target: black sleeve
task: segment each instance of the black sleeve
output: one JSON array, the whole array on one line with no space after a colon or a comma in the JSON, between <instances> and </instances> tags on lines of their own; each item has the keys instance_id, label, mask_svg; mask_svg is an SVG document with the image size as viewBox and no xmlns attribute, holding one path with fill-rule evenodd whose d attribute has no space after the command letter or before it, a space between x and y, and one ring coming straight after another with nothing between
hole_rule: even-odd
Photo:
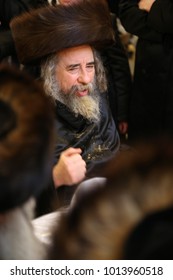
<instances>
[{"instance_id":1,"label":"black sleeve","mask_svg":"<svg viewBox=\"0 0 173 280\"><path fill-rule=\"evenodd\" d=\"M0 31L0 60L8 56L15 54L15 50L13 40L11 33L11 31L9 30L2 30L4 31Z\"/></svg>"},{"instance_id":2,"label":"black sleeve","mask_svg":"<svg viewBox=\"0 0 173 280\"><path fill-rule=\"evenodd\" d=\"M148 18L148 22L151 27L156 29L159 32L166 34L173 34L173 1L171 0L159 0L155 1L151 8Z\"/></svg>"},{"instance_id":3,"label":"black sleeve","mask_svg":"<svg viewBox=\"0 0 173 280\"><path fill-rule=\"evenodd\" d=\"M104 52L106 59L105 65L108 70L108 83L111 79L109 91L109 95L110 105L113 117L118 121L128 121L128 109L129 97L131 93L131 85L132 81L131 76L129 64L127 55L123 45L122 44L118 32L116 18L115 16L111 16L114 21L113 25L115 32L115 43L111 46L107 48Z\"/></svg>"},{"instance_id":4,"label":"black sleeve","mask_svg":"<svg viewBox=\"0 0 173 280\"><path fill-rule=\"evenodd\" d=\"M10 22L12 18L21 14L24 12L28 11L30 9L36 8L42 5L47 3L47 0L39 0L41 1L33 0L0 0L0 60L10 55L14 55L15 53L15 48L9 25Z\"/></svg>"},{"instance_id":5,"label":"black sleeve","mask_svg":"<svg viewBox=\"0 0 173 280\"><path fill-rule=\"evenodd\" d=\"M31 8L36 8L36 2L38 1L28 0L0 0L0 20L4 27L8 27L9 25L9 23L13 17L14 17L21 14L22 13L27 11Z\"/></svg>"},{"instance_id":6,"label":"black sleeve","mask_svg":"<svg viewBox=\"0 0 173 280\"><path fill-rule=\"evenodd\" d=\"M122 24L126 30L126 31L139 37L150 41L158 42L162 41L162 34L158 32L148 24L148 12L145 11L138 8L138 0L120 0L119 5L119 16ZM157 3L158 0L156 0Z\"/></svg>"}]
</instances>

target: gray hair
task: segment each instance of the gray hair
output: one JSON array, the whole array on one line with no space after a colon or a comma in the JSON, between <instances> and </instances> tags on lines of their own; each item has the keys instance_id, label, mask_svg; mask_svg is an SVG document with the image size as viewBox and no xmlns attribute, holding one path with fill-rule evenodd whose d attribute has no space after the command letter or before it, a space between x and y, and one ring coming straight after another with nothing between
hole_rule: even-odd
<instances>
[{"instance_id":1,"label":"gray hair","mask_svg":"<svg viewBox=\"0 0 173 280\"><path fill-rule=\"evenodd\" d=\"M52 92L56 91L55 90L54 88L55 84L57 87L56 74L56 67L59 59L58 55L54 53L50 56L42 63L41 68L41 78L42 76L44 82L44 86L46 93L52 96ZM94 49L93 48L93 52L95 64L96 82L98 89L101 93L107 91L107 82L105 70L100 56L98 52Z\"/></svg>"}]
</instances>

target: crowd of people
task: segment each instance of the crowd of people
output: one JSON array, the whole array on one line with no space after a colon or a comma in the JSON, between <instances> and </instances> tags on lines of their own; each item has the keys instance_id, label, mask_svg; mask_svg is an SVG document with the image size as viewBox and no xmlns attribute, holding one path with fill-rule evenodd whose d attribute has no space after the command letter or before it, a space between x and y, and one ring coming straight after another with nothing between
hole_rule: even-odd
<instances>
[{"instance_id":1,"label":"crowd of people","mask_svg":"<svg viewBox=\"0 0 173 280\"><path fill-rule=\"evenodd\" d=\"M0 166L1 193L0 228L0 259L157 259L172 258L172 208L173 204L172 173L173 164L172 137L172 55L173 37L172 20L173 0L112 1L100 0L61 0L59 1L0 1L0 22L0 65ZM130 71L128 55L120 35L118 19L127 32L138 37L136 49L134 78ZM34 227L41 217L42 221L48 221L43 214L53 214L55 229L50 231L49 247L39 240L34 232ZM32 224L34 217L39 218ZM60 219L56 217L61 213Z\"/></svg>"}]
</instances>

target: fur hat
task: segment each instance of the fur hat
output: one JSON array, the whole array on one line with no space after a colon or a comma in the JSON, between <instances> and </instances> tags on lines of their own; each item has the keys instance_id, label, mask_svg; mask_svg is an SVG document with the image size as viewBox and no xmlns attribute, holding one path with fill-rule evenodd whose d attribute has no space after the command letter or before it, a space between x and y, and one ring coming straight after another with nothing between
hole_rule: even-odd
<instances>
[{"instance_id":1,"label":"fur hat","mask_svg":"<svg viewBox=\"0 0 173 280\"><path fill-rule=\"evenodd\" d=\"M36 196L48 182L48 177L50 180L51 172L52 154L51 150L53 135L53 110L48 98L44 93L41 86L34 81L19 70L15 70L1 64L0 71L0 212L5 211L18 206L26 201L32 196Z\"/></svg>"},{"instance_id":2,"label":"fur hat","mask_svg":"<svg viewBox=\"0 0 173 280\"><path fill-rule=\"evenodd\" d=\"M52 245L50 251L49 259L93 259L162 259L172 259L173 255L173 168L173 148L172 141L159 141L155 140L153 144L146 146L146 143L135 150L131 150L121 151L114 159L107 163L106 169L101 172L107 179L105 185L100 187L99 183L93 186L90 181L90 191L86 192L78 198L71 208L58 219L54 234Z\"/></svg>"},{"instance_id":3,"label":"fur hat","mask_svg":"<svg viewBox=\"0 0 173 280\"><path fill-rule=\"evenodd\" d=\"M88 44L97 48L103 47L106 44L110 44L114 39L113 31L108 7L104 0L99 1L93 0L89 2L83 2L76 4L65 6L61 5L44 7L24 14L12 20L10 25L15 43L18 56L21 63L25 64L38 63L39 60L51 54L64 49L81 45Z\"/></svg>"}]
</instances>

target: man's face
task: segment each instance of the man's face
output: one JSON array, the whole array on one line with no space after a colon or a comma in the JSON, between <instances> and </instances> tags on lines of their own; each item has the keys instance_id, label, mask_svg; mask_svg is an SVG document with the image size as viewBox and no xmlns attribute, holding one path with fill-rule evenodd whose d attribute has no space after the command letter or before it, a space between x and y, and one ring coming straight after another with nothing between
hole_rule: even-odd
<instances>
[{"instance_id":1,"label":"man's face","mask_svg":"<svg viewBox=\"0 0 173 280\"><path fill-rule=\"evenodd\" d=\"M45 64L43 64L41 69L42 75L44 82L45 90L48 95L52 96L53 100L60 102L63 104L72 112L77 116L80 115L92 122L98 122L100 119L100 96L98 84L98 80L95 74L95 60L98 65L100 63L98 58L89 45L85 45L77 47L69 48L57 53L48 59Z\"/></svg>"},{"instance_id":2,"label":"man's face","mask_svg":"<svg viewBox=\"0 0 173 280\"><path fill-rule=\"evenodd\" d=\"M93 83L95 75L95 69L93 52L90 46L86 45L82 45L84 46L81 46L70 48L63 50L58 53L58 63L56 69L56 76L60 89L65 93L63 94L68 94L75 87L73 86L77 86L78 88L75 93L78 97L82 97L88 95L88 91L87 86L89 83Z\"/></svg>"},{"instance_id":3,"label":"man's face","mask_svg":"<svg viewBox=\"0 0 173 280\"><path fill-rule=\"evenodd\" d=\"M69 5L80 2L82 0L59 0L59 3L62 5Z\"/></svg>"}]
</instances>

